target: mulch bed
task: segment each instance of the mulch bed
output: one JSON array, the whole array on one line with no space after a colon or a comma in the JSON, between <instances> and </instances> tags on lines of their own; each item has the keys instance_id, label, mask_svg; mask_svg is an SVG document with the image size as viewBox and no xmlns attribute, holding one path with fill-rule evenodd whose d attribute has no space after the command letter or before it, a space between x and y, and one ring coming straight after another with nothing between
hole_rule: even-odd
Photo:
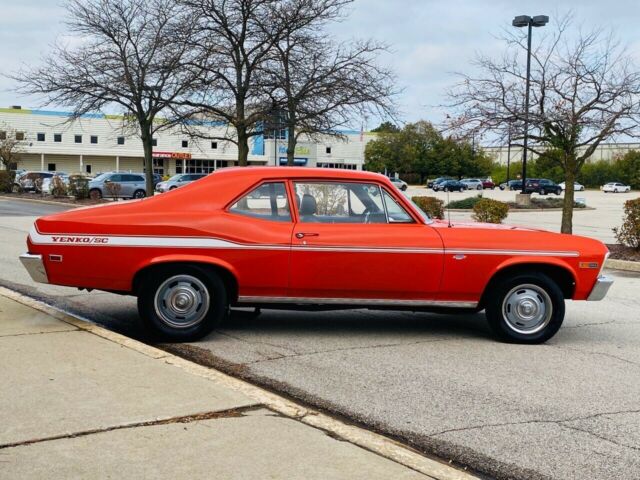
<instances>
[{"instance_id":1,"label":"mulch bed","mask_svg":"<svg viewBox=\"0 0 640 480\"><path fill-rule=\"evenodd\" d=\"M7 198L11 198L35 200L42 200L61 203L63 204L82 205L94 205L111 202L112 200L103 199L97 200L88 199L76 200L75 198L65 197L55 197L51 195L45 195L26 192L21 193L2 193L0 196Z\"/></svg>"},{"instance_id":2,"label":"mulch bed","mask_svg":"<svg viewBox=\"0 0 640 480\"><path fill-rule=\"evenodd\" d=\"M640 262L640 251L620 244L606 244L610 251L610 257L608 258L619 260L633 261Z\"/></svg>"}]
</instances>

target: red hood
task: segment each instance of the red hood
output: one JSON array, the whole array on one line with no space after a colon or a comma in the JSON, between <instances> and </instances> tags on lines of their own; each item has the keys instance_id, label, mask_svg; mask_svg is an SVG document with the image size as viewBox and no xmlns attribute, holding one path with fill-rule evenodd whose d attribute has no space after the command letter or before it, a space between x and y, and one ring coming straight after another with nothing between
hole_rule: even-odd
<instances>
[{"instance_id":1,"label":"red hood","mask_svg":"<svg viewBox=\"0 0 640 480\"><path fill-rule=\"evenodd\" d=\"M516 230L527 231L548 232L548 230L515 225L473 222L451 221L451 228L473 228L478 229L501 230ZM449 228L449 222L444 220L434 220L433 226L437 228Z\"/></svg>"}]
</instances>

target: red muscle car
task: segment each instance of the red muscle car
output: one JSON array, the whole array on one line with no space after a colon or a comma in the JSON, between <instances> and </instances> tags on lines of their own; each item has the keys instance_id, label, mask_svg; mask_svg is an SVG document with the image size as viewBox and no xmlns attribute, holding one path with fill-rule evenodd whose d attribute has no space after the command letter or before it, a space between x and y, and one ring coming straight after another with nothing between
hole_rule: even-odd
<instances>
[{"instance_id":1,"label":"red muscle car","mask_svg":"<svg viewBox=\"0 0 640 480\"><path fill-rule=\"evenodd\" d=\"M86 289L95 289L137 296L140 318L160 338L189 341L206 335L224 318L230 306L244 306L301 309L378 308L439 311L485 311L490 326L502 340L525 343L541 343L553 336L563 323L565 300L602 300L613 280L600 275L608 250L601 242L592 239L506 225L449 223L430 219L382 175L366 172L305 168L252 167L224 169L177 190L154 197L68 211L37 219L27 239L28 252L20 258L34 280Z\"/></svg>"}]
</instances>

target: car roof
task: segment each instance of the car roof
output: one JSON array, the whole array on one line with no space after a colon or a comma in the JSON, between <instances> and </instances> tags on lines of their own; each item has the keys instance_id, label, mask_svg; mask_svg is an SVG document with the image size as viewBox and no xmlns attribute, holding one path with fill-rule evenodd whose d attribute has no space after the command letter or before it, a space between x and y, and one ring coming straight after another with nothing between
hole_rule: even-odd
<instances>
[{"instance_id":1,"label":"car roof","mask_svg":"<svg viewBox=\"0 0 640 480\"><path fill-rule=\"evenodd\" d=\"M248 167L229 167L217 170L212 174L208 175L208 178L224 176L236 176L262 178L302 178L317 179L328 178L378 181L385 180L389 181L388 177L378 173L355 170L324 168L300 167L290 167L286 166L280 167L265 167L252 166Z\"/></svg>"}]
</instances>

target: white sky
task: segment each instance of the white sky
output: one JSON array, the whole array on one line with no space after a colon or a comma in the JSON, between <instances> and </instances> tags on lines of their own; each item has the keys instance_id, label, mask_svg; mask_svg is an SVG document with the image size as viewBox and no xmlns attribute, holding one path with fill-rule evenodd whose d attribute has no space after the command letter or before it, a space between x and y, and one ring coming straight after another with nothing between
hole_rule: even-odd
<instances>
[{"instance_id":1,"label":"white sky","mask_svg":"<svg viewBox=\"0 0 640 480\"><path fill-rule=\"evenodd\" d=\"M445 103L444 90L456 80L452 72L469 71L469 62L477 52L489 53L501 51L502 43L495 38L505 28L510 28L511 19L518 14L560 16L572 11L576 19L574 27L612 29L622 42L629 45L631 53L640 59L640 30L637 26L640 21L640 0L539 0L535 1L515 0L412 0L356 0L346 21L331 28L338 39L371 37L389 44L393 53L383 56L382 61L396 71L400 88L404 90L399 99L403 121L423 119L438 121L443 114L433 107ZM34 65L47 53L49 46L63 31L64 6L58 0L0 0L0 73L15 72L21 64ZM24 107L37 108L43 106L40 99L20 97L13 91L13 81L0 75L0 107L18 104ZM372 119L367 127L373 128L377 122ZM542 33L537 28L535 34Z\"/></svg>"}]
</instances>

